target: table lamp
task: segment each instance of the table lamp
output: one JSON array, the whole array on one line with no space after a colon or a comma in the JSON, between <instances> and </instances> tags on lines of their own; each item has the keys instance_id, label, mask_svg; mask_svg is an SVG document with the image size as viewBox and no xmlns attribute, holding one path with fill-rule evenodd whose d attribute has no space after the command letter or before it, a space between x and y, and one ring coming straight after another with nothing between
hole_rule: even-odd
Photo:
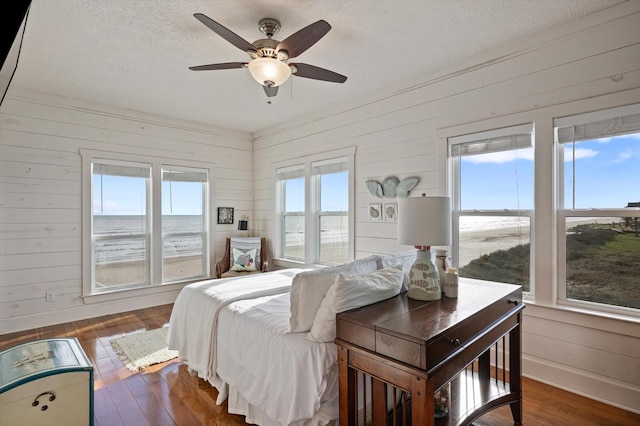
<instances>
[{"instance_id":1,"label":"table lamp","mask_svg":"<svg viewBox=\"0 0 640 426\"><path fill-rule=\"evenodd\" d=\"M399 244L413 245L418 249L416 259L410 270L409 278L408 298L428 301L441 299L442 295L438 271L431 257L430 246L450 245L451 222L450 217L450 201L449 197L427 196L423 193L421 197L399 198L398 215L398 236Z\"/></svg>"}]
</instances>

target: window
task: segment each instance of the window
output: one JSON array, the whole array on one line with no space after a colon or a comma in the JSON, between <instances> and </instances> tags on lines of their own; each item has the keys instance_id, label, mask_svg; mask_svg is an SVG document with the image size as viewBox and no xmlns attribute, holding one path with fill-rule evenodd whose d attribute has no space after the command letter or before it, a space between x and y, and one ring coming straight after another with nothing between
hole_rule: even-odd
<instances>
[{"instance_id":1,"label":"window","mask_svg":"<svg viewBox=\"0 0 640 426\"><path fill-rule=\"evenodd\" d=\"M459 276L522 285L525 291L531 291L531 251L530 247L533 211L533 124L528 124L449 138L448 140L452 202L452 255L454 265L459 267Z\"/></svg>"},{"instance_id":2,"label":"window","mask_svg":"<svg viewBox=\"0 0 640 426\"><path fill-rule=\"evenodd\" d=\"M207 275L207 245L208 235L206 202L207 198L207 186L208 178L206 170L201 170L171 166L162 168L162 225L163 247L163 282L182 281Z\"/></svg>"},{"instance_id":3,"label":"window","mask_svg":"<svg viewBox=\"0 0 640 426\"><path fill-rule=\"evenodd\" d=\"M279 240L276 244L277 256L282 259L310 264L330 264L343 263L353 259L353 186L352 182L353 156L353 148L324 155L307 157L276 169L276 207L278 220Z\"/></svg>"},{"instance_id":4,"label":"window","mask_svg":"<svg viewBox=\"0 0 640 426\"><path fill-rule=\"evenodd\" d=\"M300 261L304 261L305 257L305 206L306 202L305 193L305 172L304 165L298 165L284 169L278 171L278 180L280 184L282 200L282 257L293 260Z\"/></svg>"},{"instance_id":5,"label":"window","mask_svg":"<svg viewBox=\"0 0 640 426\"><path fill-rule=\"evenodd\" d=\"M312 163L312 176L317 186L316 193L317 199L314 214L318 228L318 261L323 264L342 263L349 261L349 181L348 162L346 158L331 160Z\"/></svg>"},{"instance_id":6,"label":"window","mask_svg":"<svg viewBox=\"0 0 640 426\"><path fill-rule=\"evenodd\" d=\"M92 180L93 184L93 204L92 223L94 284L93 291L113 289L123 286L144 286L150 284L149 266L150 262L151 240L150 194L149 187L151 175L151 168L149 164L139 164L100 160L96 160L93 164Z\"/></svg>"},{"instance_id":7,"label":"window","mask_svg":"<svg viewBox=\"0 0 640 426\"><path fill-rule=\"evenodd\" d=\"M95 153L83 151L83 167L91 178L85 181L84 193L91 196L85 198L85 252L89 261L85 263L85 295L116 292L122 290L146 288L156 285L192 280L209 276L209 257L210 249L209 226L209 169L165 164L161 161L147 158L148 162L124 161L125 156Z\"/></svg>"},{"instance_id":8,"label":"window","mask_svg":"<svg viewBox=\"0 0 640 426\"><path fill-rule=\"evenodd\" d=\"M554 119L558 160L558 233L558 269L559 299L565 303L596 304L606 307L619 307L640 309L640 232L638 223L640 212L640 105L636 105Z\"/></svg>"}]
</instances>

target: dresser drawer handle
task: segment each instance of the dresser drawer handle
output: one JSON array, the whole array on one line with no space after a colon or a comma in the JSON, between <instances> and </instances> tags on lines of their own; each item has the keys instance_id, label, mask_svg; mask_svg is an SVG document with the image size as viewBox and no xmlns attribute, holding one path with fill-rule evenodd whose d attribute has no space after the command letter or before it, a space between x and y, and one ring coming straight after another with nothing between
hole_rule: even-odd
<instances>
[{"instance_id":1,"label":"dresser drawer handle","mask_svg":"<svg viewBox=\"0 0 640 426\"><path fill-rule=\"evenodd\" d=\"M458 347L462 344L461 343L460 339L456 338L455 339L451 339L450 341L453 345L454 347Z\"/></svg>"},{"instance_id":2,"label":"dresser drawer handle","mask_svg":"<svg viewBox=\"0 0 640 426\"><path fill-rule=\"evenodd\" d=\"M509 299L508 302L510 304L518 305L519 303L519 301L515 299Z\"/></svg>"},{"instance_id":3,"label":"dresser drawer handle","mask_svg":"<svg viewBox=\"0 0 640 426\"><path fill-rule=\"evenodd\" d=\"M40 394L36 397L32 403L33 408L34 407L38 406L40 402L38 398L48 395L50 395L48 399L50 401L54 401L56 398L55 393L47 391L49 392L44 392ZM41 408L42 411L46 411L49 407L47 405L43 405Z\"/></svg>"}]
</instances>

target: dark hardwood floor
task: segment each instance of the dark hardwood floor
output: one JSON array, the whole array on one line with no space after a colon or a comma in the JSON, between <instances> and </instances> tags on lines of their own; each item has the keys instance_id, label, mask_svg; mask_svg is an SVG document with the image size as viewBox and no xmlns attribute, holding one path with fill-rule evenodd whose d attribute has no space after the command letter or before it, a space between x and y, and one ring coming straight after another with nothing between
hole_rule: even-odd
<instances>
[{"instance_id":1,"label":"dark hardwood floor","mask_svg":"<svg viewBox=\"0 0 640 426\"><path fill-rule=\"evenodd\" d=\"M109 344L112 338L137 331L150 330L164 326L169 321L172 304L157 307L47 327L0 336L0 351L24 342L45 338L58 337L77 337L94 366L95 388L94 414L96 426L119 425L136 426L242 425L246 424L243 417L228 414L226 404L219 406L215 404L217 393L209 384L189 374L185 366L175 360L146 368L143 372L133 373L125 368ZM640 415L632 413L613 407L525 378L523 383L524 403L524 424L528 426L549 425L616 425L625 426L640 425ZM479 426L499 426L512 424L509 407L502 407L489 413L473 423Z\"/></svg>"}]
</instances>

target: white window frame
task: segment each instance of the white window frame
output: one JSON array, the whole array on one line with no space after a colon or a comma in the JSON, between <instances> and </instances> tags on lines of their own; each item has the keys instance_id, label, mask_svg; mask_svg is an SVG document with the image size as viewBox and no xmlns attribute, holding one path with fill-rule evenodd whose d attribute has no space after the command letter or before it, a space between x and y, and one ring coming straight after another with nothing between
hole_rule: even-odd
<instances>
[{"instance_id":1,"label":"white window frame","mask_svg":"<svg viewBox=\"0 0 640 426\"><path fill-rule=\"evenodd\" d=\"M210 174L208 169L197 167L191 167L179 166L171 164L162 164L161 186L165 183L164 176L165 172L178 172L192 173L194 169L198 169L207 172L207 178L203 181L201 197L202 197L204 210L202 220L202 231L198 232L175 232L171 233L162 231L162 253L161 258L164 263L165 257L165 240L172 237L190 237L195 235L200 236L203 243L202 260L202 275L191 277L184 277L167 280L164 275L164 267L162 270L162 279L163 283L182 282L194 279L200 279L211 275L209 271L211 270L209 251L210 244L205 243L211 239L212 229L209 224L209 220L211 209L207 208L209 197L209 190Z\"/></svg>"},{"instance_id":2,"label":"white window frame","mask_svg":"<svg viewBox=\"0 0 640 426\"><path fill-rule=\"evenodd\" d=\"M556 184L557 226L557 302L564 306L614 313L621 313L634 316L640 316L638 309L567 298L566 282L566 224L567 218L574 217L592 218L597 217L640 217L640 208L576 208L572 206L564 206L564 145L573 141L588 140L596 139L589 137L581 138L582 126L598 122L613 120L627 116L640 115L640 104L631 105L561 117L553 118L554 132L554 145L557 157ZM602 133L601 137L631 133L623 127L629 123L622 121L622 127L616 133ZM630 127L640 133L640 123L637 119Z\"/></svg>"},{"instance_id":3,"label":"white window frame","mask_svg":"<svg viewBox=\"0 0 640 426\"><path fill-rule=\"evenodd\" d=\"M211 213L214 209L213 203L215 164L188 160L148 156L81 149L80 153L82 160L82 196L83 280L82 297L86 303L100 302L147 295L166 291L168 287L181 286L191 281L180 281L162 282L163 250L163 241L161 216L162 212L162 168L192 168L206 170L208 174L208 181L206 185L204 203L206 207L205 218L206 227L205 231L208 242L203 247L204 251L205 269L211 278L215 274L211 260L215 256L213 232L215 229ZM99 161L129 163L149 164L151 169L151 177L148 183L147 195L148 199L147 208L151 212L149 219L151 225L150 232L151 238L150 257L150 286L128 288L124 286L112 291L94 292L93 287L94 278L92 229L93 213L93 187L92 164Z\"/></svg>"},{"instance_id":4,"label":"white window frame","mask_svg":"<svg viewBox=\"0 0 640 426\"><path fill-rule=\"evenodd\" d=\"M307 236L307 220L305 212L307 211L307 202L308 198L306 189L307 185L306 168L304 163L300 163L294 165L278 168L276 172L276 198L277 212L276 214L278 226L277 238L278 244L277 257L293 262L303 263L306 259L290 256L286 256L284 247L286 239L285 234L285 222L287 217L305 217L305 243ZM299 212L290 212L286 210L286 181L292 179L298 179L303 177L304 183L304 191L305 201L303 211ZM305 246L305 256L307 251Z\"/></svg>"},{"instance_id":5,"label":"white window frame","mask_svg":"<svg viewBox=\"0 0 640 426\"><path fill-rule=\"evenodd\" d=\"M340 217L345 217L349 220L351 209L346 211L323 211L321 208L322 204L321 195L321 177L333 173L346 171L349 173L350 165L348 157L340 157L327 160L311 161L311 193L314 198L311 203L312 209L312 228L316 238L314 246L316 263L321 264L331 264L321 259L321 217L326 216ZM345 262L352 260L354 256L352 248L348 248L348 256ZM351 242L353 233L349 231L349 242ZM350 173L348 182L352 182ZM351 188L348 194L352 194Z\"/></svg>"},{"instance_id":6,"label":"white window frame","mask_svg":"<svg viewBox=\"0 0 640 426\"><path fill-rule=\"evenodd\" d=\"M349 176L348 182L349 206L348 216L349 226L348 261L353 260L355 255L354 231L355 213L354 209L355 187L354 165L355 147L348 148L295 158L274 164L275 180L275 205L274 260L275 265L283 267L291 267L326 265L319 260L319 217L323 214L337 214L337 212L320 212L319 175L313 176L313 165L330 163L337 160L346 159ZM305 259L286 259L283 254L284 234L283 224L284 204L285 200L283 195L284 181L278 178L280 172L299 166L304 169L305 201Z\"/></svg>"},{"instance_id":7,"label":"white window frame","mask_svg":"<svg viewBox=\"0 0 640 426\"><path fill-rule=\"evenodd\" d=\"M461 210L460 171L460 156L450 154L453 149L478 142L475 147L480 155L483 151L482 141L505 139L517 134L531 133L530 146L535 149L535 135L533 123L527 123L469 133L463 135L446 137L448 183L448 193L452 200L452 240L450 257L457 268L460 262L459 255L460 234L459 229L460 217L529 217L530 245L530 264L529 279L530 289L529 294L534 294L535 288L535 270L534 266L535 230L534 209L465 210ZM520 142L505 142L505 144L512 145L516 149L526 147ZM532 186L535 192L535 180Z\"/></svg>"}]
</instances>

